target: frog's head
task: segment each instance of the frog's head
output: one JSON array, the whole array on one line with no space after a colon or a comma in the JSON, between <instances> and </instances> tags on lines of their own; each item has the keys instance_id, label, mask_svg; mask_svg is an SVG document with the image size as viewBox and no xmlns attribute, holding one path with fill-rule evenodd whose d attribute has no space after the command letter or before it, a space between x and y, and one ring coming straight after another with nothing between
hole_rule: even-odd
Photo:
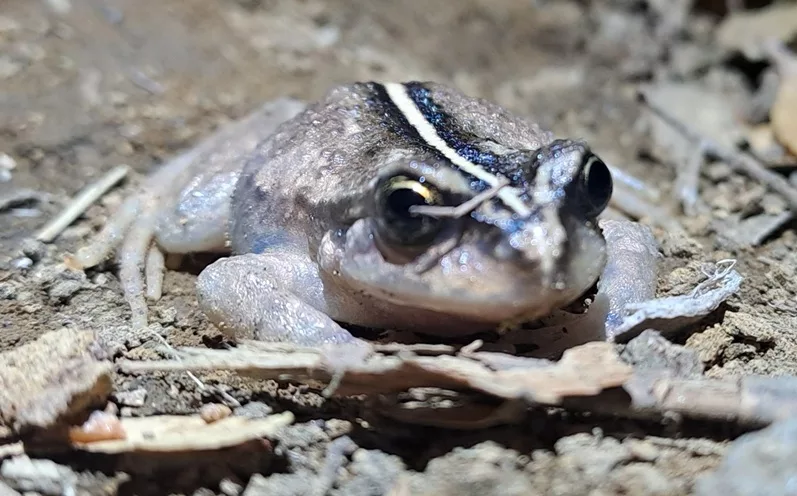
<instances>
[{"instance_id":1,"label":"frog's head","mask_svg":"<svg viewBox=\"0 0 797 496\"><path fill-rule=\"evenodd\" d=\"M595 219L606 208L612 192L612 178L605 164L581 142L556 141L534 152L511 152L501 156L501 176L491 175L492 180L506 178L511 183L497 191L456 165L426 156L400 157L370 183L368 212L348 229L338 251L337 271L347 284L377 297L410 308L422 308L484 322L496 322L523 317L530 319L540 317L575 300L595 283L605 263L605 243ZM470 207L457 208L470 200Z\"/></svg>"}]
</instances>

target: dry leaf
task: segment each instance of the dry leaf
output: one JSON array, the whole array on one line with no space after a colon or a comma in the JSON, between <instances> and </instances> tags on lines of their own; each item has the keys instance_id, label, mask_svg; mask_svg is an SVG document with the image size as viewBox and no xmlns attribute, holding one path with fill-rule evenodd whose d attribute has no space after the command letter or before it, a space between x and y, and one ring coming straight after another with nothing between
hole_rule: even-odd
<instances>
[{"instance_id":1,"label":"dry leaf","mask_svg":"<svg viewBox=\"0 0 797 496\"><path fill-rule=\"evenodd\" d=\"M746 138L752 152L766 165L773 167L792 167L797 166L797 159L794 155L787 153L786 149L780 144L776 138L775 133L770 123L766 123L748 128Z\"/></svg>"},{"instance_id":2,"label":"dry leaf","mask_svg":"<svg viewBox=\"0 0 797 496\"><path fill-rule=\"evenodd\" d=\"M110 440L124 439L126 435L124 428L119 418L115 415L111 413L102 411L94 411L89 417L81 426L71 427L69 431L69 437L71 441L76 442L86 443Z\"/></svg>"},{"instance_id":3,"label":"dry leaf","mask_svg":"<svg viewBox=\"0 0 797 496\"><path fill-rule=\"evenodd\" d=\"M30 427L47 428L72 415L82 412L90 407L104 405L111 390L111 378L112 364L106 359L92 332L65 329L44 334L35 341L0 354L0 421L17 431Z\"/></svg>"},{"instance_id":4,"label":"dry leaf","mask_svg":"<svg viewBox=\"0 0 797 496\"><path fill-rule=\"evenodd\" d=\"M317 350L249 341L232 350L191 349L181 361L119 362L122 369L129 372L153 370L233 370L242 375L265 379L282 378L335 382L335 393L343 395L397 393L416 387L436 387L444 389L469 389L505 399L517 399L554 405L565 396L594 395L606 388L617 387L630 377L632 369L620 360L611 343L593 342L568 350L560 362L518 357L514 368L495 370L489 366L494 354L470 353L454 356L419 356L407 351L399 351L396 355L374 354L354 359L350 348L342 345ZM345 368L341 365L345 361L338 356L346 356Z\"/></svg>"},{"instance_id":5,"label":"dry leaf","mask_svg":"<svg viewBox=\"0 0 797 496\"><path fill-rule=\"evenodd\" d=\"M674 377L670 370L635 369L620 360L612 344L602 342L591 343L570 349L559 362L491 353L467 351L451 357L449 349L440 349L445 354L437 356L418 356L395 345L390 347L395 356L379 347L370 356L349 360L344 369L334 355L350 353L350 349L343 345L330 345L323 349L299 348L284 344L246 342L231 350L187 349L183 359L143 362L122 361L119 367L128 372L202 370L230 370L246 376L304 381L326 381L336 394L386 394L406 392L414 388L437 388L458 395L451 401L456 407L465 406L473 394L514 401L527 405L556 405L571 409L634 417L659 415L670 411L686 416L738 422L748 425L764 425L789 416L797 415L797 377L745 377L739 380L716 380L702 377L685 379ZM452 413L446 417L442 414L431 420L434 424L463 428L472 425L491 424L512 418L511 411L483 410L474 415ZM406 422L429 423L429 408L420 408L416 417L409 409L392 415ZM706 297L722 289L722 277L710 279L702 284L721 284L719 289L702 288ZM698 308L701 300L693 298ZM330 369L329 362L338 364Z\"/></svg>"},{"instance_id":6,"label":"dry leaf","mask_svg":"<svg viewBox=\"0 0 797 496\"><path fill-rule=\"evenodd\" d=\"M646 87L645 96L653 104L665 108L678 120L689 123L693 130L725 147L734 148L745 136L745 130L735 110L740 106L742 94L736 93L721 93L703 84L694 83L662 81ZM651 114L650 123L654 147L652 151L662 161L679 165L687 163L695 153L695 146L670 124Z\"/></svg>"},{"instance_id":7,"label":"dry leaf","mask_svg":"<svg viewBox=\"0 0 797 496\"><path fill-rule=\"evenodd\" d=\"M785 74L782 78L774 104L770 112L770 118L774 134L782 145L786 147L791 154L797 154L797 74Z\"/></svg>"},{"instance_id":8,"label":"dry leaf","mask_svg":"<svg viewBox=\"0 0 797 496\"><path fill-rule=\"evenodd\" d=\"M655 329L663 334L672 333L700 320L714 311L732 295L737 293L743 280L742 276L734 269L735 260L724 260L705 268L714 270L707 279L695 287L692 293L658 298L627 306L626 309L628 313L621 324L613 329L612 339L619 342L630 340L646 329Z\"/></svg>"},{"instance_id":9,"label":"dry leaf","mask_svg":"<svg viewBox=\"0 0 797 496\"><path fill-rule=\"evenodd\" d=\"M786 42L792 38L797 32L797 4L783 2L774 4L766 8L761 9L735 12L726 18L717 29L717 43L728 50L735 50L744 54L748 59L757 60L764 58L764 54L760 44L765 40L772 38Z\"/></svg>"},{"instance_id":10,"label":"dry leaf","mask_svg":"<svg viewBox=\"0 0 797 496\"><path fill-rule=\"evenodd\" d=\"M120 419L126 435L125 439L101 441L86 443L73 442L72 447L86 451L111 454L140 451L153 452L178 452L216 450L236 446L258 438L271 437L280 429L292 423L294 418L291 412L285 412L258 419L235 416L227 417L208 424L201 416L158 416Z\"/></svg>"}]
</instances>

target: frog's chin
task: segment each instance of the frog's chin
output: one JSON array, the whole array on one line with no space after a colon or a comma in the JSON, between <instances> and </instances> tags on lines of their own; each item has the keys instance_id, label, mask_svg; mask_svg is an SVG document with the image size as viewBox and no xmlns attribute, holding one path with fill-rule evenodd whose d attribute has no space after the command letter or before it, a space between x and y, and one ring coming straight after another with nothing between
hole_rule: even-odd
<instances>
[{"instance_id":1,"label":"frog's chin","mask_svg":"<svg viewBox=\"0 0 797 496\"><path fill-rule=\"evenodd\" d=\"M601 235L593 230L586 228L572 232L571 247L578 249L578 256L571 257L562 269L564 284L549 284L538 266L522 265L497 258L477 244L460 244L435 259L435 263L420 269L417 262L400 265L387 262L375 243L369 223L358 221L347 232L345 241L332 250L327 250L327 270L332 269L353 292L362 292L380 300L404 307L422 309L485 323L495 323L517 319L534 320L571 303L582 295L596 282L605 263L605 244Z\"/></svg>"}]
</instances>

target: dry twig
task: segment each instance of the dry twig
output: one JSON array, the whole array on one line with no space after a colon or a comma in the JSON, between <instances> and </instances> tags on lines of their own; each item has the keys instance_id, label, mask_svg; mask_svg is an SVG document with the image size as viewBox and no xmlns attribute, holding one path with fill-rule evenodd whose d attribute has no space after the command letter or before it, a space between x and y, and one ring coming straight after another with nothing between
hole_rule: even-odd
<instances>
[{"instance_id":1,"label":"dry twig","mask_svg":"<svg viewBox=\"0 0 797 496\"><path fill-rule=\"evenodd\" d=\"M484 352L472 352L457 355L419 356L409 351L375 353L360 360L351 360L345 344L322 349L293 348L283 345L247 342L233 350L186 349L184 361L121 362L121 369L130 373L184 370L231 370L243 375L266 379L280 378L301 381L329 381L336 376L339 381L336 393L341 395L358 394L380 395L403 392L413 388L434 388L480 394L503 400L518 400L529 405L551 405L628 417L655 417L670 411L688 417L738 422L750 426L763 425L797 413L797 377L745 377L735 380L720 380L705 378L675 378L666 370L636 370L622 362L610 343L590 343L567 350L559 362ZM420 410L416 422L423 423L423 414ZM411 414L402 416L406 421L413 421ZM347 357L348 362L342 368L341 361Z\"/></svg>"},{"instance_id":2,"label":"dry twig","mask_svg":"<svg viewBox=\"0 0 797 496\"><path fill-rule=\"evenodd\" d=\"M37 240L45 242L50 242L56 238L64 229L70 225L92 204L100 198L117 183L123 179L128 173L130 169L127 165L121 165L112 169L98 180L81 191L78 195L73 198L62 212L42 227L36 235Z\"/></svg>"},{"instance_id":3,"label":"dry twig","mask_svg":"<svg viewBox=\"0 0 797 496\"><path fill-rule=\"evenodd\" d=\"M661 119L666 122L696 146L700 147L708 154L719 158L738 171L761 182L782 196L788 203L792 211L797 211L797 189L793 188L787 179L769 170L752 157L739 151L727 148L709 138L702 135L672 115L664 108L656 104L647 97L644 92L639 92L639 98L644 104Z\"/></svg>"}]
</instances>

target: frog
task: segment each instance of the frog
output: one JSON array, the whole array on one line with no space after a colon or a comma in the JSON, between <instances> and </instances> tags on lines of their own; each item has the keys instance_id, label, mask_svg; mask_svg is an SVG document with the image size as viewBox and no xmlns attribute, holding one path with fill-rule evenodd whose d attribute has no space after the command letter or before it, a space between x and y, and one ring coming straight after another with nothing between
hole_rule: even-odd
<instances>
[{"instance_id":1,"label":"frog","mask_svg":"<svg viewBox=\"0 0 797 496\"><path fill-rule=\"evenodd\" d=\"M118 250L119 275L134 328L148 325L148 302L159 299L165 254L216 253L220 257L202 270L196 280L196 299L206 317L227 337L312 346L363 342L351 332L352 327L399 330L452 338L492 329L509 322L533 321L574 302L593 289L601 277L635 287L633 277L607 275L608 268L617 273L618 262L598 224L615 190L610 169L584 140L557 138L534 121L484 98L474 97L441 82L359 82L336 86L312 105L287 97L268 102L241 119L220 128L198 144L164 163L119 207L93 241L74 254L71 263L81 269L93 268ZM641 282L641 290L608 291L630 301L650 297L649 283ZM638 252L625 235L616 236L619 254ZM633 229L634 222L615 224L620 229Z\"/></svg>"}]
</instances>

